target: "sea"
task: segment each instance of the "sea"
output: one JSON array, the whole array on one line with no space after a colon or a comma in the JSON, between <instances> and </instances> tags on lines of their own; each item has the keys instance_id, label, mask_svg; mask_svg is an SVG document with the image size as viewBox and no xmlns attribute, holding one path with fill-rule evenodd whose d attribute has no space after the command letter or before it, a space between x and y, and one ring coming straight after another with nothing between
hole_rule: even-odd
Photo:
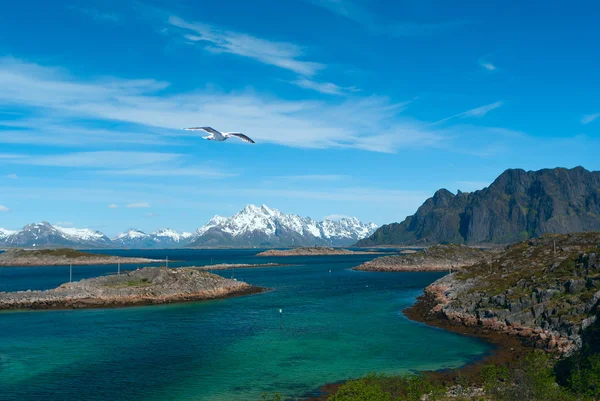
<instances>
[{"instance_id":1,"label":"sea","mask_svg":"<svg viewBox=\"0 0 600 401\"><path fill-rule=\"evenodd\" d=\"M284 263L290 266L227 270L214 273L270 289L264 293L218 300L151 306L102 309L0 312L0 400L103 400L259 401L263 393L278 393L285 399L294 399L317 394L323 385L359 377L374 372L392 375L427 370L453 369L482 357L491 350L491 346L477 339L448 332L409 320L400 312L415 302L423 288L443 275L437 272L401 273L358 272L349 269L373 258L369 255L290 257L257 257L258 249L189 250L117 250L100 252L114 255L169 259L169 267L196 266L223 263ZM69 266L0 268L0 291L51 289L69 280ZM116 272L117 265L73 266L73 281ZM139 265L121 265L122 271L135 269Z\"/></svg>"}]
</instances>

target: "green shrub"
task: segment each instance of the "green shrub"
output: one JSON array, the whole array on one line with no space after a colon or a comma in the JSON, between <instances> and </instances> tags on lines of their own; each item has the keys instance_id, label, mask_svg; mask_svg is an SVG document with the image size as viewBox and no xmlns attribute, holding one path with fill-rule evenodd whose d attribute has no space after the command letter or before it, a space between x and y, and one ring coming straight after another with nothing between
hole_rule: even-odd
<instances>
[{"instance_id":1,"label":"green shrub","mask_svg":"<svg viewBox=\"0 0 600 401\"><path fill-rule=\"evenodd\" d=\"M445 391L443 387L435 384L427 377L419 374L411 374L396 376L388 376L384 375L370 374L363 378L345 383L333 396L329 398L329 401L389 401L393 400L412 401L420 401L424 395L428 395L428 400L433 401L439 398Z\"/></svg>"},{"instance_id":2,"label":"green shrub","mask_svg":"<svg viewBox=\"0 0 600 401\"><path fill-rule=\"evenodd\" d=\"M383 391L379 378L382 376L370 375L364 378L350 381L342 385L338 391L334 395L329 398L329 401L392 401L391 395Z\"/></svg>"},{"instance_id":3,"label":"green shrub","mask_svg":"<svg viewBox=\"0 0 600 401\"><path fill-rule=\"evenodd\" d=\"M600 354L592 354L584 359L580 366L575 366L572 371L571 376L567 379L568 386L572 391L578 395L594 399L600 398Z\"/></svg>"}]
</instances>

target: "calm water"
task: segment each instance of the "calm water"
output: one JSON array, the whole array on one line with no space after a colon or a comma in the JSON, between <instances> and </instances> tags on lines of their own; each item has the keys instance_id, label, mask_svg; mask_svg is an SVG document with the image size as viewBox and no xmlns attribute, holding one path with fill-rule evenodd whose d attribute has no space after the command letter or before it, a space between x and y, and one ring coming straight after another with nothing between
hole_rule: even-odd
<instances>
[{"instance_id":1,"label":"calm water","mask_svg":"<svg viewBox=\"0 0 600 401\"><path fill-rule=\"evenodd\" d=\"M171 251L124 251L106 252L126 256L169 257L172 266L229 262L281 262L297 264L291 267L235 270L236 278L274 290L263 294L213 301L162 306L70 311L0 312L0 400L188 400L201 401L224 400L258 400L263 391L278 391L288 397L302 396L314 391L323 384L360 376L370 372L395 373L418 370L456 367L484 354L490 348L481 342L411 322L399 312L412 303L423 287L440 277L440 273L379 273L357 272L347 270L370 258L366 256L255 258L256 250L175 250ZM68 267L0 268L0 291L53 288L68 279ZM74 267L74 280L115 271L114 266ZM280 329L279 308L283 308L283 325ZM222 271L221 275L230 276L232 271Z\"/></svg>"}]
</instances>

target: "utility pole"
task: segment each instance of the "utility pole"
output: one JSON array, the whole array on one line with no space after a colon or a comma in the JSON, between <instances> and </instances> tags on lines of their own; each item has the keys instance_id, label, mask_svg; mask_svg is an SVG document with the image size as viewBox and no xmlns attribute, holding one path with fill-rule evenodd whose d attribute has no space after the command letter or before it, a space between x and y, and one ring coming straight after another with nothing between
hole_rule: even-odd
<instances>
[{"instance_id":1,"label":"utility pole","mask_svg":"<svg viewBox=\"0 0 600 401\"><path fill-rule=\"evenodd\" d=\"M71 284L72 280L72 264L70 264L70 279L69 281Z\"/></svg>"},{"instance_id":2,"label":"utility pole","mask_svg":"<svg viewBox=\"0 0 600 401\"><path fill-rule=\"evenodd\" d=\"M120 258L116 259L118 260L118 275L120 275Z\"/></svg>"}]
</instances>

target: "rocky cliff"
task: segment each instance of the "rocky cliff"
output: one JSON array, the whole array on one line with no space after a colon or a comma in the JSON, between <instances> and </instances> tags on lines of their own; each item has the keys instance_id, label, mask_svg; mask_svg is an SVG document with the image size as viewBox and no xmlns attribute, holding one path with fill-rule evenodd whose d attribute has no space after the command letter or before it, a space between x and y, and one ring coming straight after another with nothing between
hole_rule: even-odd
<instances>
[{"instance_id":1,"label":"rocky cliff","mask_svg":"<svg viewBox=\"0 0 600 401\"><path fill-rule=\"evenodd\" d=\"M461 325L484 328L518 336L530 345L547 350L553 350L568 355L581 348L581 332L596 322L600 297L600 233L577 233L564 235L549 235L512 245L500 254L489 254L486 260L464 268L459 272L444 277L426 288L416 307L424 311L425 317L445 320Z\"/></svg>"},{"instance_id":2,"label":"rocky cliff","mask_svg":"<svg viewBox=\"0 0 600 401\"><path fill-rule=\"evenodd\" d=\"M589 231L600 231L600 172L590 172L581 167L570 169L558 168L527 172L519 169L511 169L504 172L488 187L472 193L464 193L459 191L456 195L445 189L440 189L420 207L414 215L407 218L402 222L383 226L369 237L358 242L357 246L397 245L406 244L464 243L468 244L491 243L508 244L550 233L563 233Z\"/></svg>"}]
</instances>

